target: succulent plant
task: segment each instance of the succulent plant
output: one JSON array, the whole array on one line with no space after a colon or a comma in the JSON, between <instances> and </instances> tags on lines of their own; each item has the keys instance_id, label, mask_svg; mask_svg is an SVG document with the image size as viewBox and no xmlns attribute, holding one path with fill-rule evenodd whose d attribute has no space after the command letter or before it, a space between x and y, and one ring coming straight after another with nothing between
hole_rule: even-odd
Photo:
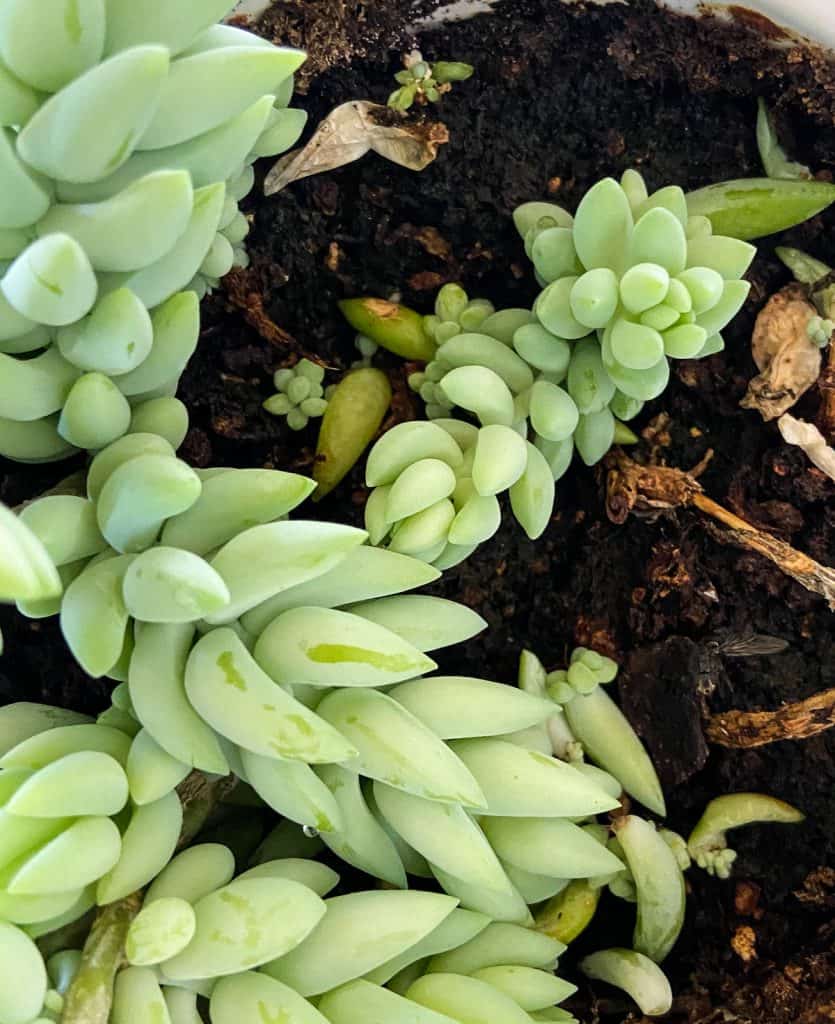
<instances>
[{"instance_id":1,"label":"succulent plant","mask_svg":"<svg viewBox=\"0 0 835 1024\"><path fill-rule=\"evenodd\" d=\"M454 83L468 80L474 73L474 69L471 65L461 62L438 61L431 63L427 62L419 51L414 50L404 58L404 69L396 74L395 78L400 87L391 94L387 106L403 111L410 109L415 102L419 103L438 102L444 94L450 91Z\"/></svg>"},{"instance_id":2,"label":"succulent plant","mask_svg":"<svg viewBox=\"0 0 835 1024\"><path fill-rule=\"evenodd\" d=\"M273 382L279 393L265 400L263 407L272 414L285 417L290 428L297 431L305 428L311 418L323 417L328 405L323 384L325 368L304 357L294 367L281 369L274 374Z\"/></svg>"},{"instance_id":3,"label":"succulent plant","mask_svg":"<svg viewBox=\"0 0 835 1024\"><path fill-rule=\"evenodd\" d=\"M0 102L0 227L3 257L0 300L0 453L25 462L61 459L76 449L101 449L127 432L135 405L173 392L199 337L198 299L235 265L245 265L248 222L237 206L253 185L253 160L288 149L303 129L305 114L289 109L294 73L305 57L300 51L279 48L236 28L212 24L231 4L185 1L172 17L164 0L142 3L142 19L128 0L77 2L53 0L47 12L16 0L5 5L0 23L0 55L5 86Z\"/></svg>"},{"instance_id":4,"label":"succulent plant","mask_svg":"<svg viewBox=\"0 0 835 1024\"><path fill-rule=\"evenodd\" d=\"M18 516L5 506L0 503L0 601L35 603L54 600L60 597L63 585L61 577L43 544ZM0 654L3 649L3 638L0 632Z\"/></svg>"}]
</instances>

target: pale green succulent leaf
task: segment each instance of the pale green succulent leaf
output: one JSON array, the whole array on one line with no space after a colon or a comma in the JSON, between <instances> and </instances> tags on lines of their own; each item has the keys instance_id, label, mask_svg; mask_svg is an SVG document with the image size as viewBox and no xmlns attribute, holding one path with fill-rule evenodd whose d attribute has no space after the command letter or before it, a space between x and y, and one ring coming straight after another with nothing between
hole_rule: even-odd
<instances>
[{"instance_id":1,"label":"pale green succulent leaf","mask_svg":"<svg viewBox=\"0 0 835 1024\"><path fill-rule=\"evenodd\" d=\"M524 1010L533 1012L563 1001L577 991L577 986L563 980L550 973L533 968L509 965L485 968L473 973L473 977L486 983L506 995Z\"/></svg>"},{"instance_id":2,"label":"pale green succulent leaf","mask_svg":"<svg viewBox=\"0 0 835 1024\"><path fill-rule=\"evenodd\" d=\"M658 777L646 751L623 713L600 686L590 694L577 697L563 708L570 727L590 758L615 777L628 793L655 813L665 815L665 802Z\"/></svg>"},{"instance_id":3,"label":"pale green succulent leaf","mask_svg":"<svg viewBox=\"0 0 835 1024\"><path fill-rule=\"evenodd\" d=\"M37 771L19 787L5 805L6 812L14 815L39 818L53 818L61 816L113 816L123 809L128 798L128 784L126 774L117 760L99 751L80 751L61 757Z\"/></svg>"},{"instance_id":4,"label":"pale green succulent leaf","mask_svg":"<svg viewBox=\"0 0 835 1024\"><path fill-rule=\"evenodd\" d=\"M67 726L92 723L90 718L79 713L48 705L25 702L16 702L0 708L0 754L3 758L13 750L40 734ZM27 762L6 764L4 760L0 760L0 767L39 767L48 762L50 758L45 761L38 761L30 766Z\"/></svg>"},{"instance_id":5,"label":"pale green succulent leaf","mask_svg":"<svg viewBox=\"0 0 835 1024\"><path fill-rule=\"evenodd\" d=\"M483 828L496 853L502 860L532 873L561 878L589 878L622 870L622 863L603 846L572 822L559 818L484 817Z\"/></svg>"},{"instance_id":6,"label":"pale green succulent leaf","mask_svg":"<svg viewBox=\"0 0 835 1024\"><path fill-rule=\"evenodd\" d=\"M66 913L77 904L83 890L72 890L64 893L53 893L37 896L14 896L4 891L0 891L0 916L2 920L20 926L38 925L49 921L58 915Z\"/></svg>"},{"instance_id":7,"label":"pale green succulent leaf","mask_svg":"<svg viewBox=\"0 0 835 1024\"><path fill-rule=\"evenodd\" d=\"M366 467L366 483L370 487L393 483L404 470L420 459L439 459L455 469L463 463L463 455L461 449L447 431L430 423L419 421L399 424L382 435L369 454Z\"/></svg>"},{"instance_id":8,"label":"pale green succulent leaf","mask_svg":"<svg viewBox=\"0 0 835 1024\"><path fill-rule=\"evenodd\" d=\"M327 912L310 935L296 948L263 968L264 972L289 986L304 996L317 995L362 976L415 944L436 928L455 908L457 901L443 894L413 891L368 891L332 898L326 901ZM348 945L340 940L349 931L353 941Z\"/></svg>"},{"instance_id":9,"label":"pale green succulent leaf","mask_svg":"<svg viewBox=\"0 0 835 1024\"><path fill-rule=\"evenodd\" d=\"M279 683L306 683L318 686L381 686L401 681L434 669L436 664L419 650L385 627L347 612L315 607L302 607L285 611L265 629L256 644L255 657L264 671Z\"/></svg>"},{"instance_id":10,"label":"pale green succulent leaf","mask_svg":"<svg viewBox=\"0 0 835 1024\"><path fill-rule=\"evenodd\" d=\"M566 948L564 944L541 932L510 923L493 922L468 941L461 945L433 958L427 967L427 973L453 973L469 975L478 970L511 962L523 966L552 970L556 960Z\"/></svg>"},{"instance_id":11,"label":"pale green succulent leaf","mask_svg":"<svg viewBox=\"0 0 835 1024\"><path fill-rule=\"evenodd\" d=\"M513 214L514 225L522 238L544 218L550 218L556 221L562 228L571 228L574 222L574 218L560 206L549 202L531 201L515 208Z\"/></svg>"},{"instance_id":12,"label":"pale green succulent leaf","mask_svg":"<svg viewBox=\"0 0 835 1024\"><path fill-rule=\"evenodd\" d=\"M499 686L488 680L458 676L437 676L407 681L389 691L389 695L400 703L443 739L452 739L500 735L522 729L546 720L555 711L552 702L509 687Z\"/></svg>"},{"instance_id":13,"label":"pale green succulent leaf","mask_svg":"<svg viewBox=\"0 0 835 1024\"><path fill-rule=\"evenodd\" d=\"M0 286L6 299L16 311L34 322L51 326L61 326L74 322L87 314L96 300L98 286L94 272L84 251L69 235L57 233L45 236L33 242L16 258L3 277Z\"/></svg>"},{"instance_id":14,"label":"pale green succulent leaf","mask_svg":"<svg viewBox=\"0 0 835 1024\"><path fill-rule=\"evenodd\" d=\"M525 471L522 475L510 488L510 501L514 515L530 539L536 539L542 535L548 526L554 509L555 481L548 461L536 446L526 442L528 455Z\"/></svg>"},{"instance_id":15,"label":"pale green succulent leaf","mask_svg":"<svg viewBox=\"0 0 835 1024\"><path fill-rule=\"evenodd\" d=\"M507 863L502 864L510 881L518 890L527 904L532 906L549 899L563 891L570 884L569 880L549 877L528 872Z\"/></svg>"},{"instance_id":16,"label":"pale green succulent leaf","mask_svg":"<svg viewBox=\"0 0 835 1024\"><path fill-rule=\"evenodd\" d=\"M6 922L0 922L0 961L3 965L4 978L9 979L11 983L4 984L0 996L0 1018L12 1024L26 1024L40 1013L46 993L48 981L43 959L36 945L22 930Z\"/></svg>"},{"instance_id":17,"label":"pale green succulent leaf","mask_svg":"<svg viewBox=\"0 0 835 1024\"><path fill-rule=\"evenodd\" d=\"M341 826L339 830L321 833L324 843L341 858L355 867L398 888L407 889L407 882L403 864L395 844L372 813L360 785L360 778L355 772L336 764L320 765L316 770L320 778L333 795L340 812Z\"/></svg>"},{"instance_id":18,"label":"pale green succulent leaf","mask_svg":"<svg viewBox=\"0 0 835 1024\"><path fill-rule=\"evenodd\" d=\"M192 552L173 547L157 546L138 555L128 568L123 583L123 599L130 615L145 622L179 623L191 622L222 610L230 600L230 594L222 578L208 563Z\"/></svg>"},{"instance_id":19,"label":"pale green succulent leaf","mask_svg":"<svg viewBox=\"0 0 835 1024\"><path fill-rule=\"evenodd\" d=\"M668 844L652 824L635 815L628 815L618 821L616 828L616 836L633 877L637 895L637 921L632 941L634 949L657 962L663 961L676 943L684 922L686 899L684 876L673 852Z\"/></svg>"},{"instance_id":20,"label":"pale green succulent leaf","mask_svg":"<svg viewBox=\"0 0 835 1024\"><path fill-rule=\"evenodd\" d=\"M229 622L277 594L328 573L367 538L364 531L343 525L304 521L274 523L252 527L228 541L212 559L211 564L224 580L231 594L231 600L222 612L206 617L212 624ZM289 681L299 682L310 681L300 677Z\"/></svg>"},{"instance_id":21,"label":"pale green succulent leaf","mask_svg":"<svg viewBox=\"0 0 835 1024\"><path fill-rule=\"evenodd\" d=\"M70 444L83 449L94 450L101 449L124 435L129 428L131 416L130 405L113 381L103 373L86 373L76 380L65 399L58 423L58 431Z\"/></svg>"},{"instance_id":22,"label":"pale green succulent leaf","mask_svg":"<svg viewBox=\"0 0 835 1024\"><path fill-rule=\"evenodd\" d=\"M573 231L566 227L554 227L538 232L531 246L531 258L540 277L550 284L560 278L577 274L581 269L575 248Z\"/></svg>"},{"instance_id":23,"label":"pale green succulent leaf","mask_svg":"<svg viewBox=\"0 0 835 1024\"><path fill-rule=\"evenodd\" d=\"M574 239L580 261L586 269L607 267L619 273L623 271L633 227L633 217L629 202L623 190L613 178L606 178L599 182L586 193L578 208L574 222Z\"/></svg>"},{"instance_id":24,"label":"pale green succulent leaf","mask_svg":"<svg viewBox=\"0 0 835 1024\"><path fill-rule=\"evenodd\" d=\"M131 799L140 806L159 800L183 781L191 771L190 766L174 758L158 745L147 730L141 729L134 738L130 746L126 767Z\"/></svg>"},{"instance_id":25,"label":"pale green succulent leaf","mask_svg":"<svg viewBox=\"0 0 835 1024\"><path fill-rule=\"evenodd\" d=\"M754 178L729 181L708 186L687 195L688 214L708 217L716 234L746 240L770 235L797 225L825 210L835 199L835 184L821 181L782 180L770 178Z\"/></svg>"},{"instance_id":26,"label":"pale green succulent leaf","mask_svg":"<svg viewBox=\"0 0 835 1024\"><path fill-rule=\"evenodd\" d=\"M506 876L502 888L489 888L475 884L468 878L464 879L446 872L436 865L430 865L435 879L445 892L459 900L459 905L463 908L487 916L492 920L530 926L534 923L532 916L522 896Z\"/></svg>"},{"instance_id":27,"label":"pale green succulent leaf","mask_svg":"<svg viewBox=\"0 0 835 1024\"><path fill-rule=\"evenodd\" d=\"M485 620L465 605L442 598L419 595L396 595L350 605L346 611L388 629L419 651L432 651L469 640L487 627Z\"/></svg>"},{"instance_id":28,"label":"pale green succulent leaf","mask_svg":"<svg viewBox=\"0 0 835 1024\"><path fill-rule=\"evenodd\" d=\"M83 817L76 819L61 819L69 825L33 852L25 854L14 863L5 867L5 887L12 895L41 895L83 888L98 879L116 863L121 853L121 838L118 829L109 817Z\"/></svg>"},{"instance_id":29,"label":"pale green succulent leaf","mask_svg":"<svg viewBox=\"0 0 835 1024\"><path fill-rule=\"evenodd\" d=\"M673 998L669 982L659 967L647 957L636 951L618 948L613 948L592 954L580 962L581 970L590 978L602 981L625 991L637 1004L642 1013L652 1016L662 1016L670 1010Z\"/></svg>"},{"instance_id":30,"label":"pale green succulent leaf","mask_svg":"<svg viewBox=\"0 0 835 1024\"><path fill-rule=\"evenodd\" d=\"M326 994L319 1003L320 1010L327 1014L327 1020L333 1024L455 1024L452 1018L438 1013L381 986L359 978Z\"/></svg>"},{"instance_id":31,"label":"pale green succulent leaf","mask_svg":"<svg viewBox=\"0 0 835 1024\"><path fill-rule=\"evenodd\" d=\"M48 210L52 199L52 183L21 160L16 147L17 136L11 128L3 128L0 132L0 227L7 229L25 228L36 223Z\"/></svg>"},{"instance_id":32,"label":"pale green succulent leaf","mask_svg":"<svg viewBox=\"0 0 835 1024\"><path fill-rule=\"evenodd\" d=\"M756 248L745 241L735 238L719 235L711 235L689 240L688 246L688 268L703 267L716 271L727 281L739 279L747 270L751 264L756 253Z\"/></svg>"},{"instance_id":33,"label":"pale green succulent leaf","mask_svg":"<svg viewBox=\"0 0 835 1024\"><path fill-rule=\"evenodd\" d=\"M63 357L81 370L96 371L113 376L123 375L137 368L151 353L153 342L153 328L150 316L141 301L128 289L118 289L101 299L86 318L59 329L56 340L58 349Z\"/></svg>"},{"instance_id":34,"label":"pale green succulent leaf","mask_svg":"<svg viewBox=\"0 0 835 1024\"><path fill-rule=\"evenodd\" d=\"M445 803L456 803L478 808L487 804L473 777L456 755L417 718L391 698L375 690L346 688L329 694L318 707L318 713L337 728L359 751L358 759L346 766L369 777L414 794Z\"/></svg>"},{"instance_id":35,"label":"pale green succulent leaf","mask_svg":"<svg viewBox=\"0 0 835 1024\"><path fill-rule=\"evenodd\" d=\"M191 904L180 898L171 897L156 900L144 907L130 925L125 946L127 961L133 966L148 966L157 964L178 954L190 943L196 928L196 917Z\"/></svg>"},{"instance_id":36,"label":"pale green succulent leaf","mask_svg":"<svg viewBox=\"0 0 835 1024\"><path fill-rule=\"evenodd\" d=\"M138 720L160 747L176 760L204 771L224 775L228 773L229 767L215 733L194 709L185 692L185 668L194 633L193 624L175 625L146 624L137 632L135 649L130 662L128 684L133 708Z\"/></svg>"},{"instance_id":37,"label":"pale green succulent leaf","mask_svg":"<svg viewBox=\"0 0 835 1024\"><path fill-rule=\"evenodd\" d=\"M438 348L437 357L451 368L470 366L483 366L495 372L515 394L525 390L534 382L530 367L506 344L486 334L478 333L461 333L447 341Z\"/></svg>"},{"instance_id":38,"label":"pale green succulent leaf","mask_svg":"<svg viewBox=\"0 0 835 1024\"><path fill-rule=\"evenodd\" d=\"M456 478L453 469L445 462L439 459L421 459L404 469L388 491L385 512L386 522L393 523L422 511L437 502L449 496L455 488Z\"/></svg>"},{"instance_id":39,"label":"pale green succulent leaf","mask_svg":"<svg viewBox=\"0 0 835 1024\"><path fill-rule=\"evenodd\" d=\"M230 882L235 872L235 859L228 847L215 843L203 843L186 849L173 858L157 876L147 891L144 906L149 906L158 899L177 898L193 904Z\"/></svg>"},{"instance_id":40,"label":"pale green succulent leaf","mask_svg":"<svg viewBox=\"0 0 835 1024\"><path fill-rule=\"evenodd\" d=\"M36 91L13 75L9 69L0 64L0 124L14 126L24 126L38 108L42 100L42 96Z\"/></svg>"},{"instance_id":41,"label":"pale green succulent leaf","mask_svg":"<svg viewBox=\"0 0 835 1024\"><path fill-rule=\"evenodd\" d=\"M269 758L243 749L241 755L248 782L268 805L279 814L302 825L306 825L322 832L340 831L343 827L340 810L331 792L307 764L299 761L281 760L273 757Z\"/></svg>"},{"instance_id":42,"label":"pale green succulent leaf","mask_svg":"<svg viewBox=\"0 0 835 1024\"><path fill-rule=\"evenodd\" d=\"M486 982L461 975L436 973L417 980L407 992L407 998L437 1012L471 1024L489 1024L500 1020L504 1024L529 1024L530 1018L513 999Z\"/></svg>"},{"instance_id":43,"label":"pale green succulent leaf","mask_svg":"<svg viewBox=\"0 0 835 1024\"><path fill-rule=\"evenodd\" d=\"M352 744L324 721L285 691L263 672L236 634L229 628L220 628L210 632L200 639L189 655L185 672L185 687L191 704L203 719L221 734L245 749L271 758L286 758L314 763L346 760L355 755Z\"/></svg>"},{"instance_id":44,"label":"pale green succulent leaf","mask_svg":"<svg viewBox=\"0 0 835 1024\"><path fill-rule=\"evenodd\" d=\"M110 1018L113 1024L172 1024L163 994L154 971L147 967L129 966L117 974L113 991L113 1003Z\"/></svg>"},{"instance_id":45,"label":"pale green succulent leaf","mask_svg":"<svg viewBox=\"0 0 835 1024\"><path fill-rule=\"evenodd\" d=\"M0 415L13 419L27 422L38 419L60 410L79 375L78 369L66 361L57 349L51 347L38 356L25 360L0 353Z\"/></svg>"},{"instance_id":46,"label":"pale green succulent leaf","mask_svg":"<svg viewBox=\"0 0 835 1024\"><path fill-rule=\"evenodd\" d=\"M712 308L700 315L697 319L696 323L706 331L706 337L711 337L721 332L742 308L751 290L751 284L746 281L727 281L725 285L721 298Z\"/></svg>"},{"instance_id":47,"label":"pale green succulent leaf","mask_svg":"<svg viewBox=\"0 0 835 1024\"><path fill-rule=\"evenodd\" d=\"M40 600L60 596L62 584L56 568L46 548L36 534L12 511L0 504L0 600Z\"/></svg>"},{"instance_id":48,"label":"pale green succulent leaf","mask_svg":"<svg viewBox=\"0 0 835 1024\"><path fill-rule=\"evenodd\" d=\"M213 989L210 1004L210 1015L212 1024L236 1024L242 1019L278 1021L285 1019L290 1024L329 1024L329 1020L310 1003L291 988L272 978L261 973L248 972L223 978Z\"/></svg>"},{"instance_id":49,"label":"pale green succulent leaf","mask_svg":"<svg viewBox=\"0 0 835 1024\"><path fill-rule=\"evenodd\" d=\"M253 878L262 877L283 878L300 883L313 891L320 897L324 897L339 884L340 877L333 869L317 861L301 858L284 858L263 862L239 875L240 878Z\"/></svg>"},{"instance_id":50,"label":"pale green succulent leaf","mask_svg":"<svg viewBox=\"0 0 835 1024\"><path fill-rule=\"evenodd\" d=\"M130 50L93 67L49 99L31 118L18 137L18 152L28 164L55 179L79 182L91 182L106 176L127 160L154 115L169 69L169 52L161 46L142 46ZM119 110L119 117L112 117L112 110Z\"/></svg>"},{"instance_id":51,"label":"pale green succulent leaf","mask_svg":"<svg viewBox=\"0 0 835 1024\"><path fill-rule=\"evenodd\" d=\"M133 556L125 555L105 559L88 565L67 589L61 607L60 622L63 635L77 661L93 678L98 678L110 671L118 660L124 645L129 616L122 597L122 583Z\"/></svg>"},{"instance_id":52,"label":"pale green succulent leaf","mask_svg":"<svg viewBox=\"0 0 835 1024\"><path fill-rule=\"evenodd\" d=\"M127 461L141 455L158 455L174 457L174 450L167 440L156 435L144 433L138 433L123 437L96 455L91 462L87 475L87 493L90 501L97 502L105 484L114 471Z\"/></svg>"}]
</instances>

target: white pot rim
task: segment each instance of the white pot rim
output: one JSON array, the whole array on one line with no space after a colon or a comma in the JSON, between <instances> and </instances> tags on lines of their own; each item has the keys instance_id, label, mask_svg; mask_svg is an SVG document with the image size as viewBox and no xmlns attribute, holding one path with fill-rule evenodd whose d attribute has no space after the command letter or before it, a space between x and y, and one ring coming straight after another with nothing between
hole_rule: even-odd
<instances>
[{"instance_id":1,"label":"white pot rim","mask_svg":"<svg viewBox=\"0 0 835 1024\"><path fill-rule=\"evenodd\" d=\"M835 50L835 11L832 0L744 0L732 6L745 8L767 17L779 27L786 29L791 34ZM465 18L489 9L497 0L448 0L429 21L437 23ZM720 11L728 5L717 0L658 0L667 7L685 13L698 15L708 9ZM270 6L271 0L239 0L234 13L256 18ZM599 3L620 3L628 0L594 0ZM576 0L561 0L570 3Z\"/></svg>"}]
</instances>

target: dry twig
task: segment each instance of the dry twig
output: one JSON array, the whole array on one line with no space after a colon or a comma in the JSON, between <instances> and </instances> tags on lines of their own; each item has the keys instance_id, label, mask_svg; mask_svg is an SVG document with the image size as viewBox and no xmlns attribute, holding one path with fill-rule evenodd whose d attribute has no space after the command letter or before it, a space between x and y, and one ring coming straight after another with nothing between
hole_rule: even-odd
<instances>
[{"instance_id":1,"label":"dry twig","mask_svg":"<svg viewBox=\"0 0 835 1024\"><path fill-rule=\"evenodd\" d=\"M639 465L620 449L613 449L607 460L607 513L614 523L623 523L630 513L653 516L678 507L693 507L728 529L711 531L718 540L762 555L808 590L825 597L831 609L835 610L835 569L822 565L790 545L754 527L706 496L696 477L703 469L703 463L690 473L669 467Z\"/></svg>"},{"instance_id":2,"label":"dry twig","mask_svg":"<svg viewBox=\"0 0 835 1024\"><path fill-rule=\"evenodd\" d=\"M708 740L725 747L749 749L784 740L800 740L814 736L835 726L835 689L828 689L803 700L787 704L775 711L759 711L751 712L734 710L711 716L705 730Z\"/></svg>"}]
</instances>

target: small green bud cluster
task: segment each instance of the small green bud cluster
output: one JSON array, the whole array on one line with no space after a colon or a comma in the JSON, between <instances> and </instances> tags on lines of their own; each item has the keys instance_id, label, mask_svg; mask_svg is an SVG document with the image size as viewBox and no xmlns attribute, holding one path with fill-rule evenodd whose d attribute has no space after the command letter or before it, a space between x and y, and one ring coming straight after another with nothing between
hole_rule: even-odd
<instances>
[{"instance_id":1,"label":"small green bud cluster","mask_svg":"<svg viewBox=\"0 0 835 1024\"><path fill-rule=\"evenodd\" d=\"M323 416L328 405L323 384L325 372L324 367L304 357L292 368L284 368L275 372L273 382L279 393L267 399L263 404L264 409L271 414L286 417L288 426L295 431L304 430L311 418L319 418Z\"/></svg>"},{"instance_id":2,"label":"small green bud cluster","mask_svg":"<svg viewBox=\"0 0 835 1024\"><path fill-rule=\"evenodd\" d=\"M168 0L150 0L139 9L133 0L73 3L51 0L48 11L20 0L10 0L0 22L0 344L0 454L25 462L63 459L77 449L101 449L127 432L135 405L173 392L199 335L198 300L229 271L248 262L243 245L250 226L237 204L252 189L254 159L284 151L299 137L306 115L287 107L303 52L276 47L240 29L212 23L228 11L226 2L182 0L173 16Z\"/></svg>"},{"instance_id":3,"label":"small green bud cluster","mask_svg":"<svg viewBox=\"0 0 835 1024\"><path fill-rule=\"evenodd\" d=\"M810 317L807 327L807 332L810 339L814 344L821 348L826 347L830 342L835 331L835 321L817 316Z\"/></svg>"},{"instance_id":4,"label":"small green bud cluster","mask_svg":"<svg viewBox=\"0 0 835 1024\"><path fill-rule=\"evenodd\" d=\"M508 425L491 422L485 411L492 395L476 380L463 382L474 403L485 413L486 425L479 428L460 420L442 418L398 424L381 437L369 454L366 470L366 484L373 489L365 506L365 524L372 544L384 544L390 549L431 563L440 569L448 569L470 556L477 546L493 536L502 522L498 495L508 490L514 515L532 539L541 535L550 519L554 498L554 477L543 453ZM447 373L446 379L482 369L471 366ZM467 403L463 390L455 392L458 405Z\"/></svg>"},{"instance_id":5,"label":"small green bud cluster","mask_svg":"<svg viewBox=\"0 0 835 1024\"><path fill-rule=\"evenodd\" d=\"M409 54L404 60L405 68L394 76L400 87L391 94L388 101L388 106L397 110L406 111L415 103L438 102L444 94L450 91L453 83L468 80L474 73L474 68L467 63L438 61L431 64L423 59L422 54L416 50Z\"/></svg>"},{"instance_id":6,"label":"small green bud cluster","mask_svg":"<svg viewBox=\"0 0 835 1024\"><path fill-rule=\"evenodd\" d=\"M559 704L566 704L578 695L587 695L593 692L599 684L607 684L615 679L618 669L617 663L611 659L585 647L578 647L571 653L569 669L552 671L548 676L548 692L550 697Z\"/></svg>"}]
</instances>

